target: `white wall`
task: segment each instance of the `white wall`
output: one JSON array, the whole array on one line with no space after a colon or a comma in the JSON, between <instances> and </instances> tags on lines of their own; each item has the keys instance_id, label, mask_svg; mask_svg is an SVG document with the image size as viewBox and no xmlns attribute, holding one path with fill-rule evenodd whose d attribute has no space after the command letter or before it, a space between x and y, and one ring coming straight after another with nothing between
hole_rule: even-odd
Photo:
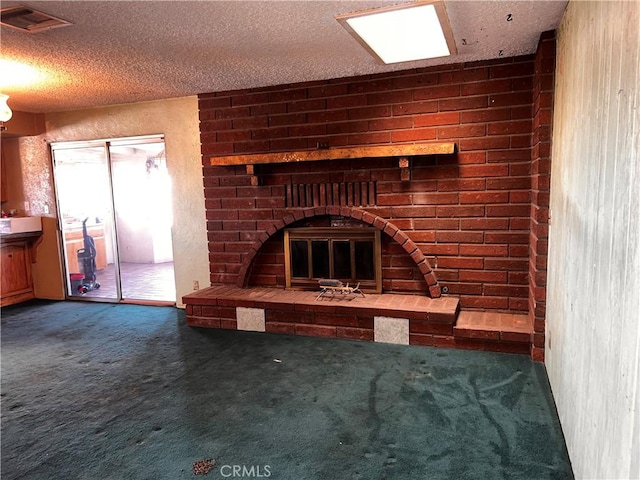
<instances>
[{"instance_id":1,"label":"white wall","mask_svg":"<svg viewBox=\"0 0 640 480\"><path fill-rule=\"evenodd\" d=\"M88 140L158 134L165 134L167 167L172 180L173 222L172 232L177 301L181 306L181 296L192 291L193 281L197 280L202 288L209 285L208 253L200 147L197 97L187 97L175 99L90 109L46 114L46 133L38 138L39 143ZM33 159L41 164L39 170L50 166L48 158ZM40 208L39 202L32 202L32 208Z\"/></svg>"},{"instance_id":2,"label":"white wall","mask_svg":"<svg viewBox=\"0 0 640 480\"><path fill-rule=\"evenodd\" d=\"M552 157L551 214L547 300L546 365L576 478L619 479L640 478L639 354L640 348L640 2L593 2L571 1L559 29Z\"/></svg>"}]
</instances>

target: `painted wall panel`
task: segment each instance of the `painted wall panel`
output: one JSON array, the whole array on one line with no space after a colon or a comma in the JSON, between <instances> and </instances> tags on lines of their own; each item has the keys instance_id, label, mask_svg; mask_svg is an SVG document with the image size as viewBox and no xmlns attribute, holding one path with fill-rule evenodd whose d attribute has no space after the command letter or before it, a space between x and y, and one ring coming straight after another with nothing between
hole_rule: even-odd
<instances>
[{"instance_id":1,"label":"painted wall panel","mask_svg":"<svg viewBox=\"0 0 640 480\"><path fill-rule=\"evenodd\" d=\"M558 46L552 156L551 217L549 253L546 364L576 478L639 478L640 422L639 410L640 306L640 31L640 2L580 2L570 2L558 32Z\"/></svg>"}]
</instances>

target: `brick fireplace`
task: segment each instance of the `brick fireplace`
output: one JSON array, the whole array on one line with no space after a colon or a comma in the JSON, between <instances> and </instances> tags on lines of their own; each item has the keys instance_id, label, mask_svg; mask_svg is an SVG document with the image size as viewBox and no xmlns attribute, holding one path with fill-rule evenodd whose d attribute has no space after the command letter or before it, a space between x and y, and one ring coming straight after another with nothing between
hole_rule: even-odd
<instances>
[{"instance_id":1,"label":"brick fireplace","mask_svg":"<svg viewBox=\"0 0 640 480\"><path fill-rule=\"evenodd\" d=\"M542 359L544 340L544 289L551 110L555 43L553 34L544 34L536 55L420 69L367 76L200 95L199 106L211 282L213 286L285 289L284 229L341 224L381 230L382 294L422 296L430 300L453 298L458 302L456 310L525 315L532 332L535 318L535 359ZM384 146L436 145L455 144L453 153L384 155L323 159L320 152L314 161L298 161L291 152L355 150ZM207 305L185 296L191 319ZM455 320L439 334L454 336Z\"/></svg>"}]
</instances>

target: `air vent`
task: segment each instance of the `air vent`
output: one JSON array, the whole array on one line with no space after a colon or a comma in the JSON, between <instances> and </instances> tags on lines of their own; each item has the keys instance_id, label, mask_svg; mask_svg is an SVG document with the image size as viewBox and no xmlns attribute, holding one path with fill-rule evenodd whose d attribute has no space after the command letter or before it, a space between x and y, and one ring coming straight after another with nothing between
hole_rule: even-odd
<instances>
[{"instance_id":1,"label":"air vent","mask_svg":"<svg viewBox=\"0 0 640 480\"><path fill-rule=\"evenodd\" d=\"M40 11L35 10L24 6L14 6L0 10L0 24L29 33L38 33L52 29L71 25L71 23Z\"/></svg>"}]
</instances>

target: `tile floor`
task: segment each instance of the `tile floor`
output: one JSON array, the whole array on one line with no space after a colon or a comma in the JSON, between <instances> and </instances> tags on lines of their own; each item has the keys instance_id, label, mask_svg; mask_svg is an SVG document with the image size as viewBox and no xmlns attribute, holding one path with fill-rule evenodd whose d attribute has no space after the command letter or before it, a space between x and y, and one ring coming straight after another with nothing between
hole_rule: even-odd
<instances>
[{"instance_id":1,"label":"tile floor","mask_svg":"<svg viewBox=\"0 0 640 480\"><path fill-rule=\"evenodd\" d=\"M156 302L176 302L176 295L173 262L152 264L128 263L121 263L121 275L122 295L124 300L146 300ZM99 289L92 290L80 296L90 298L117 299L117 295L115 269L113 264L109 264L105 269L96 272L96 280L100 285Z\"/></svg>"}]
</instances>

